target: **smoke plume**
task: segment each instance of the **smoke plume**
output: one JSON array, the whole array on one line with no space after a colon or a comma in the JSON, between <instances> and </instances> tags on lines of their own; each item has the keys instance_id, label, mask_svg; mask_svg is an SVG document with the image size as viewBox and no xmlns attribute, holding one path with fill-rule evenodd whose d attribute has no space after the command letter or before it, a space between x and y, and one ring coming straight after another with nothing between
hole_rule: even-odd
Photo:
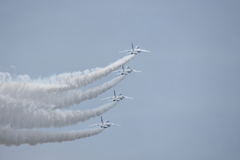
<instances>
[{"instance_id":1,"label":"smoke plume","mask_svg":"<svg viewBox=\"0 0 240 160\"><path fill-rule=\"evenodd\" d=\"M84 138L96 135L102 132L105 129L100 128L75 131L59 132L49 132L37 130L21 129L12 129L8 127L3 127L5 128L0 128L0 144L3 144L7 146L11 146L13 145L18 146L22 144L26 144L33 145L45 143L59 142L68 141L72 141L78 139Z\"/></svg>"}]
</instances>

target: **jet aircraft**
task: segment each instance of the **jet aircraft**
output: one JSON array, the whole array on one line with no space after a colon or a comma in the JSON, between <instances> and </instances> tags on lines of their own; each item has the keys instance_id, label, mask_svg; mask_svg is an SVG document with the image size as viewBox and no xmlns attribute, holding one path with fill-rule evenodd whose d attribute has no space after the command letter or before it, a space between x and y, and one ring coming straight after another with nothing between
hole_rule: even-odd
<instances>
[{"instance_id":1,"label":"jet aircraft","mask_svg":"<svg viewBox=\"0 0 240 160\"><path fill-rule=\"evenodd\" d=\"M117 94L117 96L114 89L114 96L101 99L102 100L115 101L119 102L121 100L125 98L130 99L134 99L131 97L124 96L120 93Z\"/></svg>"},{"instance_id":2,"label":"jet aircraft","mask_svg":"<svg viewBox=\"0 0 240 160\"><path fill-rule=\"evenodd\" d=\"M135 55L141 52L152 52L147 50L142 49L141 50L139 46L136 46L135 49L132 42L132 49L119 52L120 53L133 54L135 54ZM130 52L131 53L129 53L129 52Z\"/></svg>"},{"instance_id":3,"label":"jet aircraft","mask_svg":"<svg viewBox=\"0 0 240 160\"><path fill-rule=\"evenodd\" d=\"M140 71L134 70L132 69L128 66L124 67L123 65L121 70L117 70L113 72L121 72L116 74L123 75L127 75L132 72L142 72Z\"/></svg>"},{"instance_id":4,"label":"jet aircraft","mask_svg":"<svg viewBox=\"0 0 240 160\"><path fill-rule=\"evenodd\" d=\"M110 123L110 121L106 120L104 123L102 116L101 117L101 123L90 125L91 126L99 126L101 128L107 128L111 126L121 126L118 124Z\"/></svg>"}]
</instances>

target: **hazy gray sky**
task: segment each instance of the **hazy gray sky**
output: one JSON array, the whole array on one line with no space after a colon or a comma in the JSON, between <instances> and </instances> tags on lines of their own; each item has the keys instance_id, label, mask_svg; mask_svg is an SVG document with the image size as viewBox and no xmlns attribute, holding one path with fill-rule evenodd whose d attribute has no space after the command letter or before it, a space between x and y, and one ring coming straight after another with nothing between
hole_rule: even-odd
<instances>
[{"instance_id":1,"label":"hazy gray sky","mask_svg":"<svg viewBox=\"0 0 240 160\"><path fill-rule=\"evenodd\" d=\"M34 146L24 145L13 147L0 146L0 160L20 160L31 159L38 160L43 159L47 160L80 159L90 160L95 159L103 160L108 159L136 159L143 160L148 159L189 160L216 159L223 160L227 159L236 160L240 159L240 128L239 124L240 120L240 71L240 29L239 10L240 2L232 0L207 0L197 1L187 0L181 1L171 0L129 1L125 0L121 1L55 1L34 1L0 0L0 71L9 72L13 75L28 74L31 78L48 77L54 74L77 71L99 67L103 67L126 55L117 52L130 49L132 43L153 52L139 54L127 64L134 69L143 71L140 73L133 73L129 75L118 85L114 89L128 96L134 97L134 100L124 100L120 102L112 109L103 115L103 118L122 125L119 127L110 127L98 135L91 137L70 142L43 144ZM87 109L102 105L104 102L99 99L113 95L112 90L109 91L94 99L73 107L70 109ZM84 129L89 125L100 122L99 117L77 125L58 129L52 128L51 131L64 131ZM112 74L89 86L95 86L113 78L116 75Z\"/></svg>"}]
</instances>

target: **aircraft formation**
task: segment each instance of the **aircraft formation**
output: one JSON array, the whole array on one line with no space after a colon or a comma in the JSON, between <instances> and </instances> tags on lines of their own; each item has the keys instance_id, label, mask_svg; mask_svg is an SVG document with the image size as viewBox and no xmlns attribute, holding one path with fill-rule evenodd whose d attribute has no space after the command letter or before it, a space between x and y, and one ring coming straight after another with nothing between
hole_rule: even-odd
<instances>
[{"instance_id":1,"label":"aircraft formation","mask_svg":"<svg viewBox=\"0 0 240 160\"><path fill-rule=\"evenodd\" d=\"M100 100L116 101L118 102L124 99L124 98L129 99L133 99L132 97L128 97L123 95L120 93L116 94L115 89L114 92L114 96L108 97L102 99ZM119 53L134 54L136 55L140 53L141 52L152 52L147 50L142 49L141 50L139 46L136 46L135 49L132 42L132 49L119 52ZM132 69L128 66L124 67L124 65L122 65L122 69L120 70L112 71L118 74L116 75L127 75L131 73L132 72L142 72L140 71L134 70ZM111 121L106 120L104 123L101 115L101 123L90 125L88 126L97 126L101 128L107 128L111 126L120 126L120 125L112 123L109 122Z\"/></svg>"},{"instance_id":2,"label":"aircraft formation","mask_svg":"<svg viewBox=\"0 0 240 160\"><path fill-rule=\"evenodd\" d=\"M113 90L113 96L101 99L103 100L107 100L107 103L92 109L82 110L73 110L69 109L71 106L78 105L86 100L90 100L111 89L123 80L128 75L133 72L141 72L132 69L128 66L123 66L138 54L142 52L149 52L151 51L144 50L137 46L135 48L132 43L132 49L120 52L121 53L126 53L129 54L104 67L89 70L58 74L46 78L32 79L27 75L19 75L13 78L9 72L0 72L0 145L12 146L13 145L18 146L24 144L34 145L38 144L58 142L71 141L96 135L101 133L105 129L111 126L120 126L107 120L103 121L102 115L116 105L120 101L124 99L134 99ZM44 128L57 128L70 126L78 124L80 122L84 122L91 118L98 117L96 116L101 116L101 123L90 125L97 127L89 129L72 131L66 131L50 132L37 129ZM116 73L118 76L98 86L82 91L81 88L90 84L112 73Z\"/></svg>"}]
</instances>

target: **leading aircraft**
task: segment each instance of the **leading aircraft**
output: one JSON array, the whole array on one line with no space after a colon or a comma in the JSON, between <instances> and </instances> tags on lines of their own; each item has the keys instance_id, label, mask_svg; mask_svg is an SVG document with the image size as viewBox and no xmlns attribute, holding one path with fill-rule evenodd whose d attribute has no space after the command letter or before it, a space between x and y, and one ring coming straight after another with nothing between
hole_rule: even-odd
<instances>
[{"instance_id":1,"label":"leading aircraft","mask_svg":"<svg viewBox=\"0 0 240 160\"><path fill-rule=\"evenodd\" d=\"M130 99L134 99L131 97L124 96L120 93L117 94L117 96L114 89L114 96L101 99L102 100L115 101L119 102L121 100L125 98Z\"/></svg>"},{"instance_id":2,"label":"leading aircraft","mask_svg":"<svg viewBox=\"0 0 240 160\"><path fill-rule=\"evenodd\" d=\"M90 125L88 126L99 126L101 128L107 128L111 126L121 126L118 124L110 123L110 121L106 120L104 123L102 116L101 117L101 123Z\"/></svg>"},{"instance_id":3,"label":"leading aircraft","mask_svg":"<svg viewBox=\"0 0 240 160\"><path fill-rule=\"evenodd\" d=\"M119 52L120 53L133 54L135 54L135 55L141 52L152 52L147 50L142 49L141 50L139 46L136 46L135 49L132 42L132 49ZM131 53L129 53L129 52L130 52Z\"/></svg>"},{"instance_id":4,"label":"leading aircraft","mask_svg":"<svg viewBox=\"0 0 240 160\"><path fill-rule=\"evenodd\" d=\"M120 72L116 74L124 75L127 75L132 72L142 72L140 71L134 70L132 69L128 66L124 67L123 65L121 70L117 70L113 72Z\"/></svg>"}]
</instances>

